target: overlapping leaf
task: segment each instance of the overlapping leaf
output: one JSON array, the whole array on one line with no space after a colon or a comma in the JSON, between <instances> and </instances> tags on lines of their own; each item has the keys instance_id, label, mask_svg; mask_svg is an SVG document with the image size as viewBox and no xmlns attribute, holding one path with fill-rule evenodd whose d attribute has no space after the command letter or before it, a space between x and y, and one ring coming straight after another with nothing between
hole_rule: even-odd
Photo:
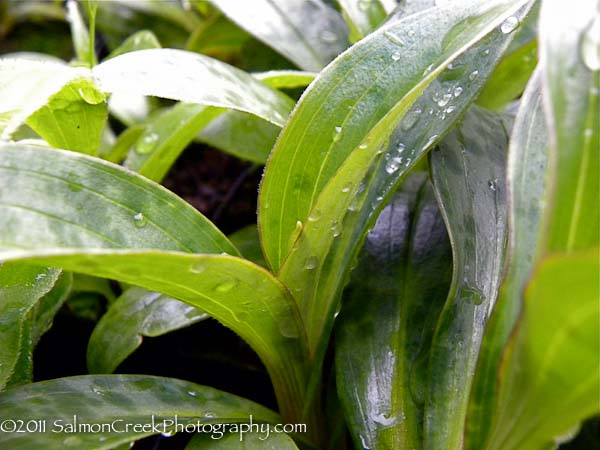
<instances>
[{"instance_id":1,"label":"overlapping leaf","mask_svg":"<svg viewBox=\"0 0 600 450\"><path fill-rule=\"evenodd\" d=\"M437 320L447 296L452 269L451 250L445 226L430 185L422 174L407 179L390 203L381 213L374 228L367 237L355 278L348 288L336 332L336 370L338 390L357 448L385 449L406 448L422 449L423 419L430 345Z\"/></svg>"}]
</instances>

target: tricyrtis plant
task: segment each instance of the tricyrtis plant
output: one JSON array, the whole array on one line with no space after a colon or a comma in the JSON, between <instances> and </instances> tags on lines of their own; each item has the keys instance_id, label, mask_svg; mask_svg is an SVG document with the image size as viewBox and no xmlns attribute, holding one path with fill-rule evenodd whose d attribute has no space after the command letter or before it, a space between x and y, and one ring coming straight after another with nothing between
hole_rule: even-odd
<instances>
[{"instance_id":1,"label":"tricyrtis plant","mask_svg":"<svg viewBox=\"0 0 600 450\"><path fill-rule=\"evenodd\" d=\"M76 56L69 64L47 54L11 54L0 59L0 259L0 419L67 420L75 415L81 423L144 422L178 417L179 424L264 422L308 424L306 433L272 435L268 440L248 436L244 448L325 448L457 450L547 450L575 435L580 422L600 412L599 305L600 6L597 1L458 0L453 2L361 0L281 0L166 2L69 2L65 5ZM141 344L142 336L158 336L209 317L230 328L252 347L269 372L279 411L215 389L180 380L142 375L109 375ZM189 204L159 184L193 140L265 167L258 197L258 236L250 228L228 237ZM105 296L111 305L98 322L87 347L90 375L32 382L32 351L65 301L87 289ZM20 432L11 425L0 433L1 449L110 449L156 433L153 428L85 433ZM218 441L197 433L185 448L239 448L239 436L231 434ZM65 15L62 5L46 3L36 13ZM27 20L23 5L9 3L6 14ZM257 66L248 63L246 52L254 46ZM96 36L101 36L109 51L97 52Z\"/></svg>"}]
</instances>

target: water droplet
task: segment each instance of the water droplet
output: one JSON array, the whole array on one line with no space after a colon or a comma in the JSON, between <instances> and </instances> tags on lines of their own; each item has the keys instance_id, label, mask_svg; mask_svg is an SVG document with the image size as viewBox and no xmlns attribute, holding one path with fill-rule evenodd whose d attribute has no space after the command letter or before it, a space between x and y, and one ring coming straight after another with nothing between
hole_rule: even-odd
<instances>
[{"instance_id":1,"label":"water droplet","mask_svg":"<svg viewBox=\"0 0 600 450\"><path fill-rule=\"evenodd\" d=\"M439 100L437 101L438 106L442 107L446 106L452 97L452 95L448 93L447 94L443 94Z\"/></svg>"},{"instance_id":2,"label":"water droplet","mask_svg":"<svg viewBox=\"0 0 600 450\"><path fill-rule=\"evenodd\" d=\"M409 37L413 37L415 35L415 31L411 29L411 31L410 29L407 33Z\"/></svg>"},{"instance_id":3,"label":"water droplet","mask_svg":"<svg viewBox=\"0 0 600 450\"><path fill-rule=\"evenodd\" d=\"M488 49L484 50L483 54L487 56L488 54L489 56L490 50L491 49Z\"/></svg>"},{"instance_id":4,"label":"water droplet","mask_svg":"<svg viewBox=\"0 0 600 450\"><path fill-rule=\"evenodd\" d=\"M581 56L584 63L591 71L600 71L600 15L597 15L585 32L581 41Z\"/></svg>"},{"instance_id":5,"label":"water droplet","mask_svg":"<svg viewBox=\"0 0 600 450\"><path fill-rule=\"evenodd\" d=\"M455 111L456 109L456 107L452 105L451 106L447 106L449 107L445 110L445 113L449 114Z\"/></svg>"},{"instance_id":6,"label":"water droplet","mask_svg":"<svg viewBox=\"0 0 600 450\"><path fill-rule=\"evenodd\" d=\"M365 439L365 437L361 435L359 435L359 436L363 450L371 450L371 447L370 447Z\"/></svg>"},{"instance_id":7,"label":"water droplet","mask_svg":"<svg viewBox=\"0 0 600 450\"><path fill-rule=\"evenodd\" d=\"M495 191L496 191L497 187L497 179L493 179L488 181L488 186L490 190Z\"/></svg>"},{"instance_id":8,"label":"water droplet","mask_svg":"<svg viewBox=\"0 0 600 450\"><path fill-rule=\"evenodd\" d=\"M103 102L106 98L104 94L93 87L84 87L78 88L78 93L81 98L88 104L95 105Z\"/></svg>"},{"instance_id":9,"label":"water droplet","mask_svg":"<svg viewBox=\"0 0 600 450\"><path fill-rule=\"evenodd\" d=\"M316 256L311 256L307 258L305 262L305 269L309 270L313 270L314 269L318 266L319 262L318 257Z\"/></svg>"},{"instance_id":10,"label":"water droplet","mask_svg":"<svg viewBox=\"0 0 600 450\"><path fill-rule=\"evenodd\" d=\"M204 417L208 419L212 419L215 418L215 414L211 412L206 412L204 415Z\"/></svg>"},{"instance_id":11,"label":"water droplet","mask_svg":"<svg viewBox=\"0 0 600 450\"><path fill-rule=\"evenodd\" d=\"M215 291L222 293L225 293L230 291L236 286L237 282L234 280L227 280L227 281L220 283L215 287Z\"/></svg>"},{"instance_id":12,"label":"water droplet","mask_svg":"<svg viewBox=\"0 0 600 450\"><path fill-rule=\"evenodd\" d=\"M388 427L392 426L396 424L398 420L398 418L394 416L389 417L384 414L378 414L372 418L374 422L378 423L384 427Z\"/></svg>"},{"instance_id":13,"label":"water droplet","mask_svg":"<svg viewBox=\"0 0 600 450\"><path fill-rule=\"evenodd\" d=\"M371 0L358 0L358 3L357 3L359 10L363 11L367 11L371 5Z\"/></svg>"},{"instance_id":14,"label":"water droplet","mask_svg":"<svg viewBox=\"0 0 600 450\"><path fill-rule=\"evenodd\" d=\"M187 394L192 397L197 397L198 393L197 395L197 392L193 391L187 391Z\"/></svg>"},{"instance_id":15,"label":"water droplet","mask_svg":"<svg viewBox=\"0 0 600 450\"><path fill-rule=\"evenodd\" d=\"M415 109L410 111L405 115L405 116L401 123L401 127L403 131L407 131L413 127L415 126L415 125L418 121L423 110L419 109Z\"/></svg>"},{"instance_id":16,"label":"water droplet","mask_svg":"<svg viewBox=\"0 0 600 450\"><path fill-rule=\"evenodd\" d=\"M511 16L506 19L501 25L500 29L503 34L508 34L514 31L519 25L519 21L517 17L513 16Z\"/></svg>"},{"instance_id":17,"label":"water droplet","mask_svg":"<svg viewBox=\"0 0 600 450\"><path fill-rule=\"evenodd\" d=\"M38 281L42 280L42 279L46 278L47 275L44 273L40 273L35 276L35 280Z\"/></svg>"},{"instance_id":18,"label":"water droplet","mask_svg":"<svg viewBox=\"0 0 600 450\"><path fill-rule=\"evenodd\" d=\"M343 193L347 193L351 190L352 186L351 182L350 184L346 185L342 190L341 192Z\"/></svg>"},{"instance_id":19,"label":"water droplet","mask_svg":"<svg viewBox=\"0 0 600 450\"><path fill-rule=\"evenodd\" d=\"M439 136L437 135L432 135L427 141L423 147L423 151L424 150L428 148L437 140Z\"/></svg>"},{"instance_id":20,"label":"water droplet","mask_svg":"<svg viewBox=\"0 0 600 450\"><path fill-rule=\"evenodd\" d=\"M336 220L334 220L331 224L331 229L333 233L333 237L335 238L340 236L341 234L341 227L340 223Z\"/></svg>"},{"instance_id":21,"label":"water droplet","mask_svg":"<svg viewBox=\"0 0 600 450\"><path fill-rule=\"evenodd\" d=\"M200 274L206 271L206 267L207 268L204 262L197 262L192 265L189 270L193 273L196 274Z\"/></svg>"},{"instance_id":22,"label":"water droplet","mask_svg":"<svg viewBox=\"0 0 600 450\"><path fill-rule=\"evenodd\" d=\"M312 222L317 222L321 217L321 213L320 209L316 208L314 208L311 212L308 218L309 221Z\"/></svg>"},{"instance_id":23,"label":"water droplet","mask_svg":"<svg viewBox=\"0 0 600 450\"><path fill-rule=\"evenodd\" d=\"M326 43L333 43L337 41L337 37L336 34L329 30L325 30L321 32L320 37L321 40Z\"/></svg>"},{"instance_id":24,"label":"water droplet","mask_svg":"<svg viewBox=\"0 0 600 450\"><path fill-rule=\"evenodd\" d=\"M137 153L142 154L146 154L151 152L154 148L160 136L156 133L152 132L151 133L145 134L138 142L135 149Z\"/></svg>"},{"instance_id":25,"label":"water droplet","mask_svg":"<svg viewBox=\"0 0 600 450\"><path fill-rule=\"evenodd\" d=\"M401 55L400 52L396 51L397 52L393 52L391 58L392 56L392 60L397 61L399 61L401 59Z\"/></svg>"},{"instance_id":26,"label":"water droplet","mask_svg":"<svg viewBox=\"0 0 600 450\"><path fill-rule=\"evenodd\" d=\"M404 46L404 43L400 37L393 33L388 31L384 31L384 36L391 42L396 45L403 46Z\"/></svg>"},{"instance_id":27,"label":"water droplet","mask_svg":"<svg viewBox=\"0 0 600 450\"><path fill-rule=\"evenodd\" d=\"M401 142L399 142L396 147L396 152L400 154L403 153L406 148L405 144L404 144Z\"/></svg>"},{"instance_id":28,"label":"water droplet","mask_svg":"<svg viewBox=\"0 0 600 450\"><path fill-rule=\"evenodd\" d=\"M481 305L485 299L484 294L476 287L472 286L468 284L465 284L460 287L459 297L464 301L471 303L475 305Z\"/></svg>"},{"instance_id":29,"label":"water droplet","mask_svg":"<svg viewBox=\"0 0 600 450\"><path fill-rule=\"evenodd\" d=\"M460 86L456 86L453 91L453 93L454 97L458 97L462 94L463 90L464 89Z\"/></svg>"},{"instance_id":30,"label":"water droplet","mask_svg":"<svg viewBox=\"0 0 600 450\"><path fill-rule=\"evenodd\" d=\"M385 169L386 173L391 174L395 173L400 167L403 161L402 157L394 157L386 164Z\"/></svg>"},{"instance_id":31,"label":"water droplet","mask_svg":"<svg viewBox=\"0 0 600 450\"><path fill-rule=\"evenodd\" d=\"M422 75L425 76L430 73L433 68L434 64L430 64L424 71Z\"/></svg>"},{"instance_id":32,"label":"water droplet","mask_svg":"<svg viewBox=\"0 0 600 450\"><path fill-rule=\"evenodd\" d=\"M171 437L176 433L172 430L168 431L165 431L160 433L162 436L167 438Z\"/></svg>"},{"instance_id":33,"label":"water droplet","mask_svg":"<svg viewBox=\"0 0 600 450\"><path fill-rule=\"evenodd\" d=\"M474 70L474 71L470 73L469 78L469 80L473 81L478 78L479 74L478 70Z\"/></svg>"},{"instance_id":34,"label":"water droplet","mask_svg":"<svg viewBox=\"0 0 600 450\"><path fill-rule=\"evenodd\" d=\"M336 126L334 129L333 138L333 142L338 142L341 138L342 127L340 126Z\"/></svg>"},{"instance_id":35,"label":"water droplet","mask_svg":"<svg viewBox=\"0 0 600 450\"><path fill-rule=\"evenodd\" d=\"M147 225L147 221L143 213L139 212L133 216L134 223L137 228L142 228L146 226Z\"/></svg>"}]
</instances>

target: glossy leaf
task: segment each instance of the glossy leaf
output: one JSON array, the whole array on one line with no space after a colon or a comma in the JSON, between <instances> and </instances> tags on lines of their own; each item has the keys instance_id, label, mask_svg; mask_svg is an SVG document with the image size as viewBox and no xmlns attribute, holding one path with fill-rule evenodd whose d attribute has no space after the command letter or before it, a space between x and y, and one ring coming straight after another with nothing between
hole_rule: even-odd
<instances>
[{"instance_id":1,"label":"glossy leaf","mask_svg":"<svg viewBox=\"0 0 600 450\"><path fill-rule=\"evenodd\" d=\"M47 329L56 309L66 297L70 286L70 277L57 269L44 269L19 263L0 265L0 340L2 344L0 348L0 391L8 384L31 381L32 367L32 351L39 338Z\"/></svg>"},{"instance_id":2,"label":"glossy leaf","mask_svg":"<svg viewBox=\"0 0 600 450\"><path fill-rule=\"evenodd\" d=\"M598 256L599 248L586 251L573 252L568 255L556 254L542 261L538 266L533 277L525 290L523 312L516 329L505 352L499 376L499 398L494 428L485 450L504 450L543 449L556 438L567 433L582 420L600 412L598 400L600 396L600 332L598 324L600 289L597 281L600 270Z\"/></svg>"},{"instance_id":3,"label":"glossy leaf","mask_svg":"<svg viewBox=\"0 0 600 450\"><path fill-rule=\"evenodd\" d=\"M207 317L204 312L187 304L164 295L138 288L130 288L121 295L110 307L108 311L100 320L96 326L90 338L87 355L88 367L91 373L112 373L118 366L122 362L142 344L143 337L156 337L201 321Z\"/></svg>"},{"instance_id":4,"label":"glossy leaf","mask_svg":"<svg viewBox=\"0 0 600 450\"><path fill-rule=\"evenodd\" d=\"M132 94L161 97L191 103L230 108L254 114L277 125L282 125L293 104L291 100L279 92L264 85L245 72L206 56L180 50L166 49L150 49L123 54L95 66L92 72L101 90L111 93L125 92Z\"/></svg>"},{"instance_id":5,"label":"glossy leaf","mask_svg":"<svg viewBox=\"0 0 600 450\"><path fill-rule=\"evenodd\" d=\"M162 48L155 34L148 30L143 30L133 34L123 42L120 46L110 53L106 60L110 59L123 54L141 50Z\"/></svg>"},{"instance_id":6,"label":"glossy leaf","mask_svg":"<svg viewBox=\"0 0 600 450\"><path fill-rule=\"evenodd\" d=\"M437 320L447 296L452 270L452 256L446 229L430 185L422 173L407 179L390 203L381 213L373 229L368 236L353 280L348 288L336 329L336 369L338 389L353 436L356 448L387 449L421 449L423 436L423 408L425 399L430 345Z\"/></svg>"},{"instance_id":7,"label":"glossy leaf","mask_svg":"<svg viewBox=\"0 0 600 450\"><path fill-rule=\"evenodd\" d=\"M42 448L49 450L63 450L67 448L103 450L154 434L180 432L186 424L221 423L243 423L248 421L250 414L256 422L279 422L280 418L273 412L251 401L212 388L174 379L140 375L110 375L106 376L81 376L40 382L13 389L0 394L0 410L3 418L17 418L46 419L46 431L34 433L5 432L0 434L0 446L6 450ZM100 432L77 431L77 426L83 424L114 424L116 432L110 433L107 426ZM97 425L89 429L94 431L98 429ZM179 428L174 424L176 415ZM133 424L139 424L137 431ZM73 415L78 423L74 423Z\"/></svg>"},{"instance_id":8,"label":"glossy leaf","mask_svg":"<svg viewBox=\"0 0 600 450\"><path fill-rule=\"evenodd\" d=\"M340 14L320 0L307 1L303 0L288 0L283 8L276 0L256 0L251 3L241 3L236 0L211 0L226 16L267 45L276 50L303 70L318 71L336 56L344 50L347 44L347 28Z\"/></svg>"},{"instance_id":9,"label":"glossy leaf","mask_svg":"<svg viewBox=\"0 0 600 450\"><path fill-rule=\"evenodd\" d=\"M448 228L453 250L454 268L451 288L437 326L431 349L430 372L425 417L425 448L460 449L468 399L485 325L492 311L502 279L507 229L507 215L505 170L508 142L508 136L498 115L472 106L462 124L441 142L439 151L432 154L430 160L432 176L442 212Z\"/></svg>"},{"instance_id":10,"label":"glossy leaf","mask_svg":"<svg viewBox=\"0 0 600 450\"><path fill-rule=\"evenodd\" d=\"M77 151L88 154L97 154L107 118L107 106L105 94L99 91L89 79L79 78L68 83L57 93L48 99L47 103L40 108L27 119L26 123L47 142L54 147Z\"/></svg>"},{"instance_id":11,"label":"glossy leaf","mask_svg":"<svg viewBox=\"0 0 600 450\"><path fill-rule=\"evenodd\" d=\"M352 151L365 144L369 151L361 153L374 156L389 138L393 129L429 84L453 61L497 27L524 2L467 2L460 6L446 5L408 19L390 23L354 46L334 61L307 90L277 142L266 170L260 194L259 215L262 240L267 260L277 272L295 241L298 220L305 225L311 210L330 179L344 164L349 165ZM465 57L470 64L463 62L447 75L459 89L457 102L462 103L469 85L476 87L510 40L510 34L502 34L499 30L485 41L489 52ZM434 105L428 98L427 110L432 109L432 113L454 107L447 115L458 111L452 92L437 92ZM414 124L418 121L420 108L408 117ZM364 175L354 173L354 179L360 180ZM470 27L463 26L469 16ZM413 162L417 155L407 155ZM414 62L407 64L401 62L409 59ZM431 133L424 141L435 135Z\"/></svg>"},{"instance_id":12,"label":"glossy leaf","mask_svg":"<svg viewBox=\"0 0 600 450\"><path fill-rule=\"evenodd\" d=\"M387 15L386 11L380 0L338 0L344 16L350 29L350 42L356 42L376 29L385 19Z\"/></svg>"},{"instance_id":13,"label":"glossy leaf","mask_svg":"<svg viewBox=\"0 0 600 450\"><path fill-rule=\"evenodd\" d=\"M66 268L70 270L129 283L179 299L202 309L235 331L253 347L265 364L272 377L284 417L293 417L302 398L304 387L305 342L300 318L296 306L285 288L269 273L248 261L225 255L195 255L175 252L227 252L237 254L237 250L214 226L190 206L163 188L125 169L80 154L7 144L0 147L0 210L0 225L3 230L0 259L15 259ZM144 248L158 250L135 251Z\"/></svg>"},{"instance_id":14,"label":"glossy leaf","mask_svg":"<svg viewBox=\"0 0 600 450\"><path fill-rule=\"evenodd\" d=\"M85 76L87 70L73 68L59 62L34 60L28 58L1 58L0 63L0 124L1 138L5 140L9 138L24 121L34 112L44 105L50 97L58 92L70 81Z\"/></svg>"},{"instance_id":15,"label":"glossy leaf","mask_svg":"<svg viewBox=\"0 0 600 450\"><path fill-rule=\"evenodd\" d=\"M185 450L229 450L234 448L238 450L298 450L298 448L292 439L284 433L274 433L266 431L269 424L256 424L255 427L258 427L259 432L241 433L231 433L223 434L219 433L207 434L196 434L185 448Z\"/></svg>"},{"instance_id":16,"label":"glossy leaf","mask_svg":"<svg viewBox=\"0 0 600 450\"><path fill-rule=\"evenodd\" d=\"M521 308L521 294L540 253L539 242L543 204L548 147L547 132L542 105L539 71L534 76L525 91L511 135L507 167L507 184L510 229L506 261L506 275L500 290L499 297L486 327L481 347L480 355L472 387L465 436L465 449L470 450L479 450L483 447L493 416L496 398L496 376L501 360L501 355L519 315Z\"/></svg>"},{"instance_id":17,"label":"glossy leaf","mask_svg":"<svg viewBox=\"0 0 600 450\"><path fill-rule=\"evenodd\" d=\"M545 212L546 246L549 251L567 251L599 246L600 208L598 204L598 194L600 187L600 59L598 52L600 37L600 13L596 0L583 0L576 9L564 2L544 2L540 15L540 59L547 120L549 124L550 142L549 177L551 181L545 198L549 206Z\"/></svg>"}]
</instances>

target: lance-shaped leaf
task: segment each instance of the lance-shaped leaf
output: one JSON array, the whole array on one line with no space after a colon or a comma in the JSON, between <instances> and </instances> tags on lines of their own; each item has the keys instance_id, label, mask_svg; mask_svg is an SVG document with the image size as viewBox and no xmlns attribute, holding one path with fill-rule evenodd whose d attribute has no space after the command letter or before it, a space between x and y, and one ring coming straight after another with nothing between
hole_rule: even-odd
<instances>
[{"instance_id":1,"label":"lance-shaped leaf","mask_svg":"<svg viewBox=\"0 0 600 450\"><path fill-rule=\"evenodd\" d=\"M521 105L513 129L510 140L507 169L507 184L510 228L507 255L507 272L501 288L498 299L486 328L471 392L465 437L465 448L469 450L479 450L483 447L494 414L496 397L496 375L501 362L501 355L518 317L521 307L521 295L540 251L539 246L540 225L543 208L544 188L548 149L547 132L542 105L539 70L531 80L521 100Z\"/></svg>"},{"instance_id":2,"label":"lance-shaped leaf","mask_svg":"<svg viewBox=\"0 0 600 450\"><path fill-rule=\"evenodd\" d=\"M93 74L101 90L111 93L126 92L132 94L161 97L186 102L229 108L254 114L281 127L294 103L287 96L267 86L239 69L206 56L180 50L168 49L149 49L124 54L104 62L93 68Z\"/></svg>"},{"instance_id":3,"label":"lance-shaped leaf","mask_svg":"<svg viewBox=\"0 0 600 450\"><path fill-rule=\"evenodd\" d=\"M91 68L98 62L94 50L94 42L93 37L90 41L90 34L79 10L78 4L76 0L68 0L66 4L67 12L67 16L66 16L70 26L73 44L77 57L77 62ZM95 17L91 20L95 21Z\"/></svg>"},{"instance_id":4,"label":"lance-shaped leaf","mask_svg":"<svg viewBox=\"0 0 600 450\"><path fill-rule=\"evenodd\" d=\"M241 3L235 0L211 0L226 16L257 38L283 55L303 70L318 71L347 47L347 28L340 14L320 0L287 0L284 8L275 0L256 0L251 3Z\"/></svg>"},{"instance_id":5,"label":"lance-shaped leaf","mask_svg":"<svg viewBox=\"0 0 600 450\"><path fill-rule=\"evenodd\" d=\"M248 261L226 255L194 255L187 253L160 251L133 251L141 248L185 251L238 253L229 241L206 219L185 202L160 186L120 167L72 152L53 151L9 144L0 147L0 225L4 232L0 242L2 260L15 259L67 268L73 271L118 280L168 295L200 308L234 330L253 347L265 364L273 380L282 411L287 419L298 412L304 387L303 369L306 356L304 332L295 303L286 290L270 273Z\"/></svg>"},{"instance_id":6,"label":"lance-shaped leaf","mask_svg":"<svg viewBox=\"0 0 600 450\"><path fill-rule=\"evenodd\" d=\"M48 323L52 318L57 306L61 304L69 290L70 284L70 276L63 274L57 269L44 269L19 263L0 265L0 340L2 344L0 348L0 391L7 385L31 380L32 366L32 351L39 338L47 329Z\"/></svg>"},{"instance_id":7,"label":"lance-shaped leaf","mask_svg":"<svg viewBox=\"0 0 600 450\"><path fill-rule=\"evenodd\" d=\"M111 305L107 313L103 315L93 331L88 345L87 354L88 367L91 373L112 373L118 366L122 362L142 344L143 336L152 337L159 336L201 321L207 317L206 313L195 307L161 294L134 287L127 290Z\"/></svg>"},{"instance_id":8,"label":"lance-shaped leaf","mask_svg":"<svg viewBox=\"0 0 600 450\"><path fill-rule=\"evenodd\" d=\"M387 13L384 6L380 0L337 0L340 6L345 19L349 27L350 31L349 40L354 43L361 39L373 31L385 20Z\"/></svg>"},{"instance_id":9,"label":"lance-shaped leaf","mask_svg":"<svg viewBox=\"0 0 600 450\"><path fill-rule=\"evenodd\" d=\"M336 152L325 158L309 160L307 164L331 161L345 151L351 154L319 195L306 220L296 222L297 232L289 237L294 246L280 272L280 277L298 300L307 325L310 348L316 354L324 350L324 343L331 328L340 290L346 281L346 272L353 260L369 226L374 222L378 211L410 168L419 162L436 141L452 126L457 118L471 102L494 66L490 62L496 61L511 38L496 29L485 37L474 37L474 42L467 40L473 48L463 48L461 56L454 59L452 68L439 74L439 80L428 86L412 109L405 114L406 102L412 102L414 92L399 102L378 124L368 131L367 135L354 151L348 147L336 147ZM269 248L268 237L277 238L261 229L264 249ZM490 26L503 20L502 16L482 20ZM383 29L360 42L353 49L378 36ZM298 150L290 143L291 147L281 148L282 153ZM438 8L436 13L452 14L445 8ZM305 197L292 198L305 202L310 193L305 192ZM278 214L268 213L268 218L277 220ZM363 117L360 125L368 127L368 120ZM269 203L262 203L263 210L269 210ZM300 207L291 209L288 214L295 214ZM357 128L351 128L347 133L352 136ZM468 27L467 35L474 31L474 27ZM278 142L278 147L283 141L284 131ZM326 122L331 116L326 116L320 122ZM278 182L286 182L274 174ZM513 12L508 7L503 14ZM440 120L426 120L433 116ZM292 118L287 129L295 122ZM310 139L305 145L313 145ZM404 114L401 124L396 125ZM279 194L269 192L272 197ZM304 154L297 160L304 160ZM418 84L417 90L424 88ZM386 86L393 89L396 85Z\"/></svg>"},{"instance_id":10,"label":"lance-shaped leaf","mask_svg":"<svg viewBox=\"0 0 600 450\"><path fill-rule=\"evenodd\" d=\"M525 3L521 1L476 1L436 8L387 25L363 40L335 60L309 87L277 142L266 170L260 194L259 215L262 241L267 259L274 270L278 271L297 237L297 222L306 223L319 195L331 179L350 158L352 151L367 147L365 154L374 156L389 138L394 128L425 89L449 64L474 46ZM417 123L421 112L448 116L456 115L471 88L477 89L510 40L511 33L504 34L498 29L484 40L486 47L475 50L449 72L446 79L455 91L433 90L429 92L425 110L418 108L408 117L404 127ZM425 141L438 139L438 133L428 131ZM405 155L413 162L416 155ZM358 174L355 178L361 179L364 174Z\"/></svg>"},{"instance_id":11,"label":"lance-shaped leaf","mask_svg":"<svg viewBox=\"0 0 600 450\"><path fill-rule=\"evenodd\" d=\"M524 302L522 315L504 354L498 380L499 384L498 407L495 416L495 425L486 446L481 448L492 450L542 449L554 443L555 439L567 433L582 420L600 412L598 400L600 396L600 331L598 324L600 290L598 280L600 265L598 258L599 248L573 252L569 254L555 254L543 260L536 268L535 273L524 292Z\"/></svg>"},{"instance_id":12,"label":"lance-shaped leaf","mask_svg":"<svg viewBox=\"0 0 600 450\"><path fill-rule=\"evenodd\" d=\"M430 344L438 317L447 296L452 270L451 249L445 226L429 182L422 183L426 177L416 175L407 179L390 203L381 213L374 228L367 237L360 262L348 290L336 330L336 372L338 389L354 439L356 448L387 449L422 449L423 410Z\"/></svg>"},{"instance_id":13,"label":"lance-shaped leaf","mask_svg":"<svg viewBox=\"0 0 600 450\"><path fill-rule=\"evenodd\" d=\"M176 379L139 375L107 375L101 376L81 376L40 382L9 390L0 395L1 419L25 417L32 420L46 420L45 431L30 433L4 432L0 434L0 446L6 450L43 448L49 450L63 450L67 448L104 450L158 433L170 434L183 431L187 424L222 423L247 423L251 414L254 421L278 423L281 419L275 413L253 402L216 389Z\"/></svg>"},{"instance_id":14,"label":"lance-shaped leaf","mask_svg":"<svg viewBox=\"0 0 600 450\"><path fill-rule=\"evenodd\" d=\"M425 448L438 448L459 449L461 444L468 399L485 325L494 305L503 274L504 255L507 236L507 213L505 171L508 137L499 115L473 106L468 112L462 124L442 141L439 152L434 152L430 159L432 176L442 212L448 227L453 250L454 269L451 289L437 326L431 349L430 371L425 416Z\"/></svg>"},{"instance_id":15,"label":"lance-shaped leaf","mask_svg":"<svg viewBox=\"0 0 600 450\"><path fill-rule=\"evenodd\" d=\"M253 424L258 431L246 432L231 432L224 434L221 432L211 434L203 433L197 433L185 448L185 450L229 450L234 448L238 450L298 450L294 440L284 433L275 433L267 431L270 424ZM242 424L239 430L246 430Z\"/></svg>"},{"instance_id":16,"label":"lance-shaped leaf","mask_svg":"<svg viewBox=\"0 0 600 450\"><path fill-rule=\"evenodd\" d=\"M597 202L600 189L600 59L598 52L600 41L600 13L596 0L582 0L576 9L563 2L544 2L540 15L540 59L542 74L543 94L550 139L549 177L550 182L546 197L549 206L545 212L546 246L549 251L557 251L587 248L599 245L600 209Z\"/></svg>"}]
</instances>

